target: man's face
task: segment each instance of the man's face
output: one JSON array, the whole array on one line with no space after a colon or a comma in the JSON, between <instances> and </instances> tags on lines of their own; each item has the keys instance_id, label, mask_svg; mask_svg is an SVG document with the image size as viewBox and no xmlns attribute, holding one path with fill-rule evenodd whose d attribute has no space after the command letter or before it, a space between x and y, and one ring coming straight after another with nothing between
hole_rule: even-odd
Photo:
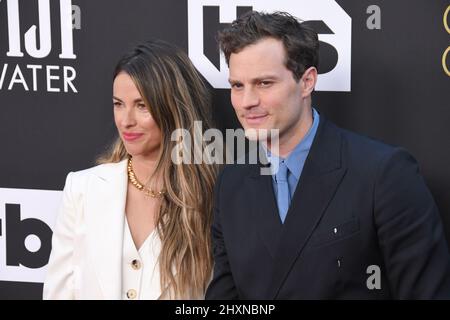
<instances>
[{"instance_id":1,"label":"man's face","mask_svg":"<svg viewBox=\"0 0 450 320\"><path fill-rule=\"evenodd\" d=\"M252 129L279 129L279 136L280 142L296 135L299 125L306 98L302 94L302 80L296 82L291 71L285 67L286 52L281 41L273 38L264 38L256 43L248 46L239 52L231 54L229 62L231 91L231 101L240 122L245 130Z\"/></svg>"}]
</instances>

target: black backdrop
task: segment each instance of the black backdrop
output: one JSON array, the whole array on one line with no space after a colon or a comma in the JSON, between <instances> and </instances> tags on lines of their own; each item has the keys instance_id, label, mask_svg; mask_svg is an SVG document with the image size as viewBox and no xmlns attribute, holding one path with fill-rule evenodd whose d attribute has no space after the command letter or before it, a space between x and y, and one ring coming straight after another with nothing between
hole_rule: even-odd
<instances>
[{"instance_id":1,"label":"black backdrop","mask_svg":"<svg viewBox=\"0 0 450 320\"><path fill-rule=\"evenodd\" d=\"M4 77L0 92L0 138L1 142L0 173L0 221L5 218L7 204L20 204L10 199L6 190L62 190L67 172L92 167L95 156L102 152L115 135L112 114L111 96L112 70L119 57L136 42L151 38L159 38L173 43L188 51L188 0L172 0L94 1L74 0L70 3L79 7L82 14L75 19L79 26L73 30L73 46L76 59L61 59L60 1L50 0L52 40L52 48L48 56L41 58L30 57L25 48L24 33L34 24L38 24L38 0L2 0L0 4L0 84L3 71ZM351 91L318 91L314 93L313 104L321 113L343 127L407 149L415 156L438 205L446 230L447 239L450 239L450 108L450 76L446 74L442 61L444 52L450 45L450 33L445 30L450 18L444 19L444 14L450 2L443 0L336 0L351 18ZM6 247L8 232L4 221L0 227L0 282L0 299L22 298L33 299L41 298L42 285L38 280L26 282L20 278L23 266L17 266L17 276L2 277L2 269L15 267L6 265ZM214 117L219 129L239 127L230 104L229 89L216 89L209 85L213 95ZM24 57L8 57L10 22L7 15L8 5L15 1L19 3L21 49ZM62 92L47 92L45 70L48 65L59 66L52 73L62 76L64 66L72 68L77 72L73 84L77 91L63 92L63 80L50 80L54 87L59 87ZM370 5L376 5L380 8L381 29L369 29L365 23L371 15L365 12ZM25 90L22 84L16 83L8 90L14 69L17 64L21 70L30 90ZM42 69L37 70L37 90L33 92L32 73L26 65L40 65ZM213 53L220 54L210 39L205 39L205 46ZM204 23L212 23L211 28L217 28L218 23L210 17ZM450 66L450 57L444 57L444 65ZM56 212L47 212L51 217Z\"/></svg>"}]
</instances>

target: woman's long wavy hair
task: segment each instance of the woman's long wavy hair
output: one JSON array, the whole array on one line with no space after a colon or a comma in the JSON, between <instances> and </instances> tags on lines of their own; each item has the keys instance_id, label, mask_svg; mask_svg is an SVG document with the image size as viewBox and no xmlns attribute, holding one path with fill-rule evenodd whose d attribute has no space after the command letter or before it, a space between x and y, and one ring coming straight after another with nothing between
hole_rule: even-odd
<instances>
[{"instance_id":1,"label":"woman's long wavy hair","mask_svg":"<svg viewBox=\"0 0 450 320\"><path fill-rule=\"evenodd\" d=\"M153 40L139 45L119 61L114 73L114 78L121 72L127 73L133 80L154 119L161 130L162 138L158 161L154 175L162 175L166 193L159 210L156 223L162 246L159 258L161 288L167 288L163 295L172 299L186 299L194 297L202 297L211 278L212 268L212 260L210 230L212 219L212 199L213 189L218 167L203 162L199 164L173 164L171 154L178 142L171 140L172 132L177 129L186 129L194 138L194 121L202 121L202 133L211 126L210 96L200 76L185 53L180 49L159 40ZM107 153L98 159L98 163L119 162L129 157L122 141L118 138ZM191 155L195 152L202 152L191 146Z\"/></svg>"}]
</instances>

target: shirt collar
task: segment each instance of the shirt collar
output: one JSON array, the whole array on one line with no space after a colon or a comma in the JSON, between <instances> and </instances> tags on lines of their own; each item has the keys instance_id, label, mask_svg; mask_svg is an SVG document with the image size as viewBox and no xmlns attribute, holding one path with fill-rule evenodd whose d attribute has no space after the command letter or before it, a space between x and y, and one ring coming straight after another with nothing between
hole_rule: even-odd
<instances>
[{"instance_id":1,"label":"shirt collar","mask_svg":"<svg viewBox=\"0 0 450 320\"><path fill-rule=\"evenodd\" d=\"M264 148L268 160L271 162L277 157L279 162L284 161L286 164L290 172L294 175L297 180L299 179L305 161L310 149L316 133L319 123L319 115L317 111L313 107L313 122L310 128L302 140L298 143L294 149L286 159L272 155L270 151Z\"/></svg>"}]
</instances>

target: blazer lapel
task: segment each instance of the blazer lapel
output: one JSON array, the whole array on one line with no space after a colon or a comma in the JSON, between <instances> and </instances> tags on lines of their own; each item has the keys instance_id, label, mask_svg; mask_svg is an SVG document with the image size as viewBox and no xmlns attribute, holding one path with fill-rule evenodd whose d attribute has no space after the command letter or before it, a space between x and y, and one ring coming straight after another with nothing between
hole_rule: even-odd
<instances>
[{"instance_id":1,"label":"blazer lapel","mask_svg":"<svg viewBox=\"0 0 450 320\"><path fill-rule=\"evenodd\" d=\"M121 299L122 259L123 235L126 195L127 189L126 160L115 164L111 164L106 166L89 180L86 204L86 217L92 261L98 279L105 299Z\"/></svg>"},{"instance_id":2,"label":"blazer lapel","mask_svg":"<svg viewBox=\"0 0 450 320\"><path fill-rule=\"evenodd\" d=\"M246 181L247 185L242 190L250 190L251 195L248 203L252 204L250 208L252 214L251 216L255 226L258 230L261 240L268 250L272 258L275 258L278 247L279 238L282 230L282 225L278 213L276 202L274 195L271 175L260 175L260 166L256 165L251 167L251 172Z\"/></svg>"},{"instance_id":3,"label":"blazer lapel","mask_svg":"<svg viewBox=\"0 0 450 320\"><path fill-rule=\"evenodd\" d=\"M276 298L294 263L298 259L308 240L321 218L344 176L346 171L341 155L342 141L341 135L322 117L319 128L307 159L284 223L275 260L279 265L274 266L272 282L269 288L269 298Z\"/></svg>"}]
</instances>

